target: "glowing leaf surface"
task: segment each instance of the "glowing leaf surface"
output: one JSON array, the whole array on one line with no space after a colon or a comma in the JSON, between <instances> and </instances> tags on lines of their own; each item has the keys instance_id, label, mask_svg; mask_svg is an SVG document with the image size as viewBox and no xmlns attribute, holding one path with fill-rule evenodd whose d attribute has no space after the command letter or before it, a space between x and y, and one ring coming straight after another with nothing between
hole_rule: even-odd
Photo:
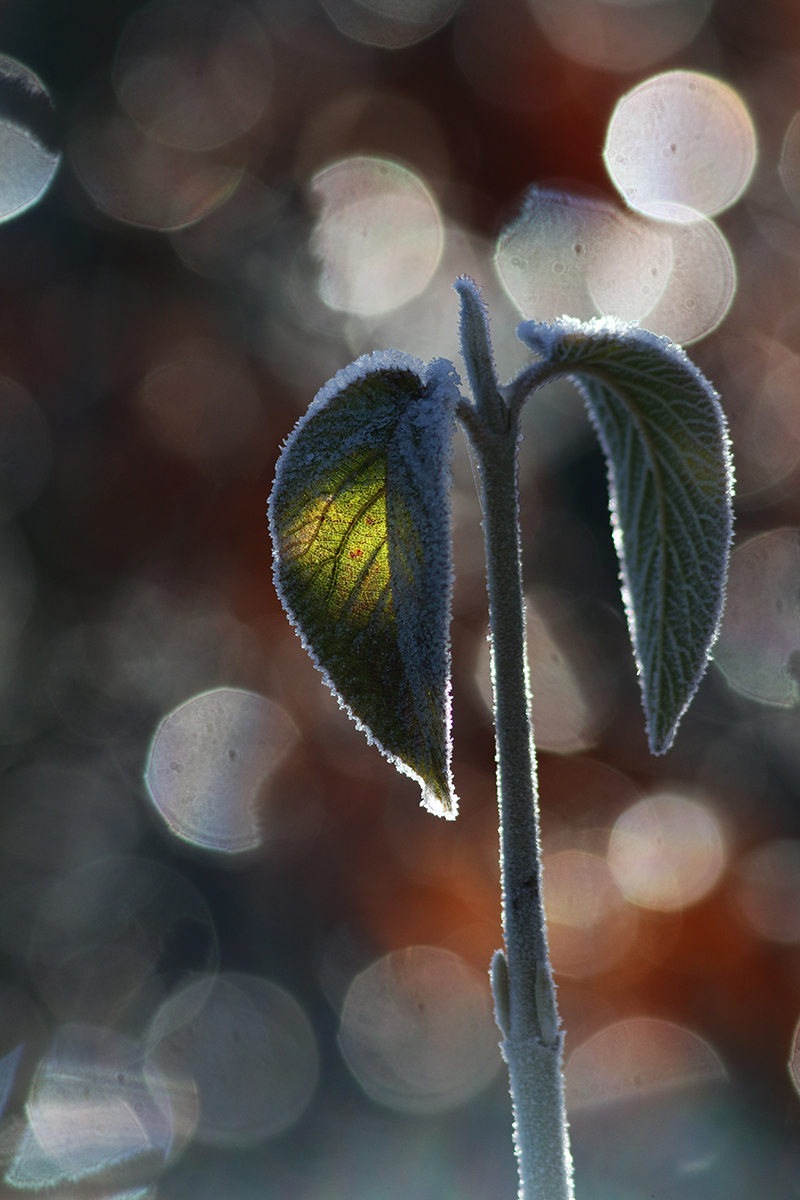
<instances>
[{"instance_id":1,"label":"glowing leaf surface","mask_svg":"<svg viewBox=\"0 0 800 1200\"><path fill-rule=\"evenodd\" d=\"M339 373L322 390L290 436L281 454L269 506L276 586L282 601L304 644L344 708L397 767L421 783L424 805L440 815L454 817L457 805L450 774L450 673L449 624L451 581L449 484L458 379L450 362L439 359L427 366L411 356L392 351L365 356Z\"/></svg>"}]
</instances>

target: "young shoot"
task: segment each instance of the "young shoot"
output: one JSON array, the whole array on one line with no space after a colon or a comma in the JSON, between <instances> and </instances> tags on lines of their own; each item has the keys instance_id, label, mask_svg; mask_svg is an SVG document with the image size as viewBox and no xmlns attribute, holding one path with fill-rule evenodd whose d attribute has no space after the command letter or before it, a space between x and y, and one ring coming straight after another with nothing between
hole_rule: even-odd
<instances>
[{"instance_id":1,"label":"young shoot","mask_svg":"<svg viewBox=\"0 0 800 1200\"><path fill-rule=\"evenodd\" d=\"M451 773L449 624L452 578L449 490L455 420L462 422L478 459L484 516L497 754L504 944L491 961L492 987L514 1108L514 1134L522 1200L569 1200L574 1196L561 1067L563 1043L548 952L543 906L535 752L531 727L521 570L517 462L522 407L531 392L562 375L572 378L582 395L607 460L612 530L651 750L665 753L705 671L721 619L732 526L732 472L725 419L713 388L678 346L638 328L614 320L523 322L516 333L534 354L530 365L503 387L496 377L486 312L477 286L464 276L454 284L461 300L461 346L472 396L466 397L452 362L424 362L394 350L362 356L323 387L283 447L269 504L276 587L287 614L339 703L398 769L419 782L425 808L450 820L458 811Z\"/></svg>"}]
</instances>

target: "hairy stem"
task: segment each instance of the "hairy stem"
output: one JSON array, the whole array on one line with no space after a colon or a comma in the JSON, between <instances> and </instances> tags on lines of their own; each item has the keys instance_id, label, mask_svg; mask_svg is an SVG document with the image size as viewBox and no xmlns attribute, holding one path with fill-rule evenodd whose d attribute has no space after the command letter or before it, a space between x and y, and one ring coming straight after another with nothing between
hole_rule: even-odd
<instances>
[{"instance_id":1,"label":"hairy stem","mask_svg":"<svg viewBox=\"0 0 800 1200\"><path fill-rule=\"evenodd\" d=\"M505 956L497 953L491 969L498 1023L504 1035L503 1054L508 1064L515 1121L514 1134L520 1179L520 1200L573 1200L572 1175L561 1069L562 1043L547 942L543 905L535 754L531 722L521 567L517 458L519 438L519 410L509 412L505 430L498 429L495 383L488 396L483 396L479 371L467 369L476 394L472 420L464 421L479 461L483 497L492 651L492 674L495 714ZM462 341L465 359L482 337L462 296ZM481 311L482 336L488 343L488 325ZM464 325L470 324L470 339L463 338Z\"/></svg>"}]
</instances>

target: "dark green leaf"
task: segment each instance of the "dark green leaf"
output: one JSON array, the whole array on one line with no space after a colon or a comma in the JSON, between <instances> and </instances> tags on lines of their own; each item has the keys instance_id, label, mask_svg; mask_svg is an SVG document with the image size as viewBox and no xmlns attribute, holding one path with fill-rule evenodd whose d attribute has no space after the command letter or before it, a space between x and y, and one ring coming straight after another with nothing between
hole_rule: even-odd
<instances>
[{"instance_id":1,"label":"dark green leaf","mask_svg":"<svg viewBox=\"0 0 800 1200\"><path fill-rule=\"evenodd\" d=\"M518 327L518 336L551 366L552 375L571 375L584 397L607 458L614 539L620 561L623 596L640 677L650 745L655 754L667 750L705 670L721 619L732 526L732 470L725 418L714 389L679 347L644 330L607 319L583 324L566 318L550 326L528 321Z\"/></svg>"}]
</instances>

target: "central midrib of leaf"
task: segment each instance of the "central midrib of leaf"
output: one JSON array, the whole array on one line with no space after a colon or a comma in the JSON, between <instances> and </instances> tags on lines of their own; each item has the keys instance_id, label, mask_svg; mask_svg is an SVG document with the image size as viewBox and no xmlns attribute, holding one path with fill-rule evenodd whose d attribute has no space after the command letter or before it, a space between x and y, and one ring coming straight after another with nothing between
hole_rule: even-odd
<instances>
[{"instance_id":1,"label":"central midrib of leaf","mask_svg":"<svg viewBox=\"0 0 800 1200\"><path fill-rule=\"evenodd\" d=\"M651 473L654 478L657 509L658 548L657 552L663 566L667 563L668 522L664 497L663 480L657 456L654 452L651 436L638 406L629 392L616 381L611 381L601 369L589 368L582 373L594 379L619 399L626 409L634 424ZM657 625L658 665L660 669L664 649L666 598L668 581L666 569L659 571ZM619 480L615 480L615 491L619 493ZM636 649L641 655L641 646ZM643 509L640 505L640 516Z\"/></svg>"},{"instance_id":2,"label":"central midrib of leaf","mask_svg":"<svg viewBox=\"0 0 800 1200\"><path fill-rule=\"evenodd\" d=\"M593 413L612 468L613 492L625 548L623 557L628 585L638 597L632 631L640 663L647 663L643 684L658 708L666 711L676 684L674 669L678 661L692 654L692 627L704 618L709 599L706 580L699 573L710 531L705 526L719 486L698 460L689 471L686 459L697 460L700 450L697 435L685 413L665 401L663 389L652 389L659 411L647 417L620 377L611 381L603 370L587 364L581 372L587 394L594 394ZM689 590L695 594L698 605L689 605L683 614L686 626L673 646L666 645L670 628L674 639L677 631L675 604L684 607ZM631 432L627 435L614 409L622 407ZM656 727L656 740L661 742L666 730ZM685 571L691 567L693 577L690 585ZM620 460L618 450L625 450L625 464ZM635 455L641 455L640 465L635 464ZM668 485L665 471L671 471Z\"/></svg>"}]
</instances>

